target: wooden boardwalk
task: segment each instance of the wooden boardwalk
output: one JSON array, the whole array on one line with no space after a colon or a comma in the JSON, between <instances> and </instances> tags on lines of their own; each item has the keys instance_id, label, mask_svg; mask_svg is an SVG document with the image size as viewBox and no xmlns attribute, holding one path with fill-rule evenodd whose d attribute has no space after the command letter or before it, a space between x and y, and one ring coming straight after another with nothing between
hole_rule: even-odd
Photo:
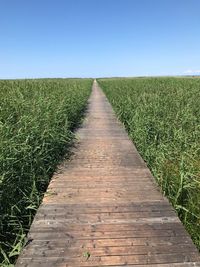
<instances>
[{"instance_id":1,"label":"wooden boardwalk","mask_svg":"<svg viewBox=\"0 0 200 267\"><path fill-rule=\"evenodd\" d=\"M159 191L149 170L128 137L124 129L117 119L110 105L95 81L92 94L89 100L88 112L85 121L77 133L79 140L71 160L64 162L59 171L54 175L47 192L34 220L29 233L29 240L17 262L16 267L64 267L115 266L140 267L144 266L181 267L200 266L200 258L199 254L168 201Z\"/></svg>"}]
</instances>

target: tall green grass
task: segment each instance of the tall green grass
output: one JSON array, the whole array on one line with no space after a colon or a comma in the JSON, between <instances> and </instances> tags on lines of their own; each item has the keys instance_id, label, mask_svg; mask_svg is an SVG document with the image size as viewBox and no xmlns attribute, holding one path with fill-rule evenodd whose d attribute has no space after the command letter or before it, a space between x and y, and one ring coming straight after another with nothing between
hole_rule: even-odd
<instances>
[{"instance_id":1,"label":"tall green grass","mask_svg":"<svg viewBox=\"0 0 200 267\"><path fill-rule=\"evenodd\" d=\"M24 238L29 228L35 213L49 182L52 175L57 165L64 155L68 155L74 137L73 130L81 120L85 106L91 90L92 80L88 79L43 79L39 80L26 80L0 81L0 156L0 266L9 266L14 262L22 247L24 242Z\"/></svg>"},{"instance_id":2,"label":"tall green grass","mask_svg":"<svg viewBox=\"0 0 200 267\"><path fill-rule=\"evenodd\" d=\"M119 118L124 124L132 140L133 140L144 159L147 163L160 186L175 208L179 216L198 248L200 249L200 79L188 78L136 78L134 79L100 79L98 82L105 92Z\"/></svg>"}]
</instances>

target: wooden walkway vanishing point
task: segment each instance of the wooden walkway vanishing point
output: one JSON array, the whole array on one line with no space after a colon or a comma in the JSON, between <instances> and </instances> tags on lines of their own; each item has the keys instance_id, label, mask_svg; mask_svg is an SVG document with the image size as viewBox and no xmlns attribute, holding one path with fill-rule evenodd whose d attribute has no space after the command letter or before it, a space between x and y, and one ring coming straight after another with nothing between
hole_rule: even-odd
<instances>
[{"instance_id":1,"label":"wooden walkway vanishing point","mask_svg":"<svg viewBox=\"0 0 200 267\"><path fill-rule=\"evenodd\" d=\"M168 201L160 192L151 174L121 124L116 118L111 106L95 80L89 103L86 118L82 126L77 132L78 142L71 160L64 162L59 171L53 177L46 194L33 222L28 236L29 240L17 262L16 267L95 267L105 266L148 267L181 267L200 266L200 257L198 252Z\"/></svg>"}]
</instances>

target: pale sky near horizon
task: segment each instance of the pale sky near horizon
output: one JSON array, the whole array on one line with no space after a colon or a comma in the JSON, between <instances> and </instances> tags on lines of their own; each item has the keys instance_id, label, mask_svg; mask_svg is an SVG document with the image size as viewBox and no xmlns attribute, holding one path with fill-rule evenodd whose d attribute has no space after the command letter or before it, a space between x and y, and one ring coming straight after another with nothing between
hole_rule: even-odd
<instances>
[{"instance_id":1,"label":"pale sky near horizon","mask_svg":"<svg viewBox=\"0 0 200 267\"><path fill-rule=\"evenodd\" d=\"M200 74L200 0L194 0L29 0L0 0L0 79L14 78L69 77L99 77L122 76L143 76Z\"/></svg>"}]
</instances>

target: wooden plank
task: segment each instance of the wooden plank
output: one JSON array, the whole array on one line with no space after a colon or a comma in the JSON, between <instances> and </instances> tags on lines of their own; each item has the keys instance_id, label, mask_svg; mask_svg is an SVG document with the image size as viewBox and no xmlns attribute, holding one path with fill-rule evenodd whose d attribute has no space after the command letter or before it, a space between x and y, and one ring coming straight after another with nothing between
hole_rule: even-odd
<instances>
[{"instance_id":1,"label":"wooden plank","mask_svg":"<svg viewBox=\"0 0 200 267\"><path fill-rule=\"evenodd\" d=\"M166 202L165 203L155 202L149 202L131 203L130 201L129 205L125 204L115 205L111 205L103 204L99 205L83 204L70 204L72 205L64 204L51 204L41 205L39 210L41 215L42 214L66 214L69 212L74 214L77 213L79 214L84 213L82 214L89 213L87 214L94 213L108 213L112 212L113 213L118 212L116 213L125 212L136 212L140 213L145 212L155 212L167 210L165 211L172 211L175 215L175 211L173 211L171 206Z\"/></svg>"},{"instance_id":2,"label":"wooden plank","mask_svg":"<svg viewBox=\"0 0 200 267\"><path fill-rule=\"evenodd\" d=\"M56 219L52 221L46 220L42 220L36 221L31 229L31 233L34 231L39 231L41 228L49 230L54 228L57 229L62 228L64 232L65 231L73 231L86 233L84 232L105 232L107 233L121 231L142 231L144 232L156 230L164 231L174 229L178 230L185 232L184 228L183 227L178 221L177 219L177 222L167 222L162 224L153 222L149 224L145 223L126 223L128 222L121 224L108 224L104 223L100 224L91 224L83 225L82 223L78 224L73 224L75 223L70 224L64 220L58 220L55 218Z\"/></svg>"},{"instance_id":3,"label":"wooden plank","mask_svg":"<svg viewBox=\"0 0 200 267\"><path fill-rule=\"evenodd\" d=\"M133 247L133 251L137 247L149 247L147 248L154 247L155 249L155 255L161 246L165 246L167 248L171 246L175 246L178 247L184 245L188 245L192 247L193 245L189 237L181 236L177 239L177 236L164 237L160 238L156 237L147 237L131 238L97 239L98 240L92 239L85 240L78 239L74 239L69 236L60 235L54 239L48 240L41 240L33 239L31 243L30 242L31 246L29 245L26 246L26 251L30 249L40 250L44 251L48 249L49 247L53 249L60 249L60 250L69 248L78 249L83 249L89 251L94 248L111 247Z\"/></svg>"},{"instance_id":4,"label":"wooden plank","mask_svg":"<svg viewBox=\"0 0 200 267\"><path fill-rule=\"evenodd\" d=\"M67 211L61 212L58 210L54 211L52 215L51 211L44 213L38 214L37 219L46 217L46 219L52 220L53 216L57 215L58 220L74 218L74 214L80 215L79 216L79 218L87 218L85 219L90 220L94 221L97 217L101 219L102 220L109 218L116 219L123 219L140 218L161 217L171 217L176 216L175 212L171 209L172 210L166 209L163 210L149 211L121 211L120 212L116 211L105 212L100 211L100 212L96 211L85 210L84 209L79 212ZM41 216L41 217L38 216L42 215Z\"/></svg>"},{"instance_id":5,"label":"wooden plank","mask_svg":"<svg viewBox=\"0 0 200 267\"><path fill-rule=\"evenodd\" d=\"M185 251L189 252L193 252L193 245L191 244L184 244L179 246L175 245L168 246L164 245L160 245L159 247L149 246L134 246L127 247L129 246L119 247L109 247L109 246L98 248L88 248L82 247L84 248L70 247L55 247L49 246L42 250L38 247L38 251L36 251L35 247L30 247L29 252L32 256L33 257L57 257L57 255L59 255L63 257L80 258L81 258L86 251L88 251L93 257L112 256L119 255L117 256L134 255L144 255L146 256L152 254L168 254L185 253Z\"/></svg>"},{"instance_id":6,"label":"wooden plank","mask_svg":"<svg viewBox=\"0 0 200 267\"><path fill-rule=\"evenodd\" d=\"M198 252L167 199L161 194L160 190L145 163L140 156L122 126L116 118L110 105L95 82L89 104L86 119L81 128L77 131L78 141L73 151L73 155L70 160L64 161L53 177L40 207L36 215L27 238L27 244L17 262L16 267L82 267L120 266L135 267L200 267L200 258Z\"/></svg>"},{"instance_id":7,"label":"wooden plank","mask_svg":"<svg viewBox=\"0 0 200 267\"><path fill-rule=\"evenodd\" d=\"M22 267L24 263L28 263L27 267L28 266L32 266L32 262L36 262L38 265L43 266L47 262L51 264L53 262L54 265L48 265L51 266L61 266L70 267L68 266L82 267L97 266L95 267L104 266L113 266L136 265L141 264L145 265L154 264L159 264L170 263L172 267L174 263L179 263L194 262L200 258L193 253L187 251L187 255L184 253L169 254L171 253L166 254L146 255L148 256L141 255L111 256L101 256L95 257L91 256L88 260L83 254L81 258L66 257L62 256L52 257L41 257L27 258L25 257L19 261Z\"/></svg>"}]
</instances>

